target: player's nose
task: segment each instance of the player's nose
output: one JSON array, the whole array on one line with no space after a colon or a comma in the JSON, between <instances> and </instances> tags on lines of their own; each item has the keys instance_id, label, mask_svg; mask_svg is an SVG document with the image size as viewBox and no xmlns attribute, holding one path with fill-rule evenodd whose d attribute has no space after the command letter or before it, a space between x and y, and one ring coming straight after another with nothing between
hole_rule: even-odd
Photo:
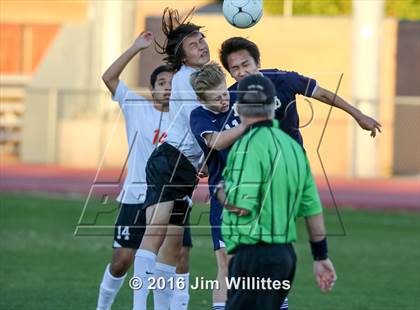
<instances>
[{"instance_id":1,"label":"player's nose","mask_svg":"<svg viewBox=\"0 0 420 310\"><path fill-rule=\"evenodd\" d=\"M245 70L242 69L240 70L238 75L240 79L242 79L246 77L247 75L247 74Z\"/></svg>"}]
</instances>

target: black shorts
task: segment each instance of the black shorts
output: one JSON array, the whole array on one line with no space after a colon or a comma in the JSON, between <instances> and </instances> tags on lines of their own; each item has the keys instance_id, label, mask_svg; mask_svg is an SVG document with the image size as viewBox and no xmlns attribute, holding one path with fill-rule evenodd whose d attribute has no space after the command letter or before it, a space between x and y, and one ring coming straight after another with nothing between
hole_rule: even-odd
<instances>
[{"instance_id":1,"label":"black shorts","mask_svg":"<svg viewBox=\"0 0 420 310\"><path fill-rule=\"evenodd\" d=\"M146 211L143 207L143 204L120 204L120 211L115 226L113 248L125 248L138 249L140 245L145 232L146 224ZM192 247L192 242L191 231L189 226L188 217L187 218L183 239L183 246L188 247ZM179 208L185 209L185 204L187 209L191 208L187 201L178 201L174 204ZM173 213L170 219L174 218L173 222L179 221L179 216Z\"/></svg>"},{"instance_id":2,"label":"black shorts","mask_svg":"<svg viewBox=\"0 0 420 310\"><path fill-rule=\"evenodd\" d=\"M184 199L177 199L174 201L174 205L171 216L169 222L169 224L180 226L188 226L189 228L189 215L191 211L192 205L192 200L188 197Z\"/></svg>"},{"instance_id":3,"label":"black shorts","mask_svg":"<svg viewBox=\"0 0 420 310\"><path fill-rule=\"evenodd\" d=\"M278 310L289 292L294 278L296 263L296 256L292 244L272 244L260 243L255 245L243 246L236 250L234 255L229 263L229 278L247 278L262 279L262 278L281 281L289 281L290 288L285 285L285 289L257 289L253 290L238 288L240 289L230 289L228 292L228 299L225 307L230 310Z\"/></svg>"},{"instance_id":4,"label":"black shorts","mask_svg":"<svg viewBox=\"0 0 420 310\"><path fill-rule=\"evenodd\" d=\"M147 187L146 200L144 203L144 208L163 202L173 201L187 197L191 197L193 191L197 182L196 170L190 162L179 150L167 143L164 143L154 150L149 159L146 166L146 175Z\"/></svg>"}]
</instances>

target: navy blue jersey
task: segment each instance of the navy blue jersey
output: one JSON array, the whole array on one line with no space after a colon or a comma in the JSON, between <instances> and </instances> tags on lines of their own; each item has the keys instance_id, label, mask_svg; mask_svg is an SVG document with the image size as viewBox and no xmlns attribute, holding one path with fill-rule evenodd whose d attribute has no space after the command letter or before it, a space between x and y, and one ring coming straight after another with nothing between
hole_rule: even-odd
<instances>
[{"instance_id":1,"label":"navy blue jersey","mask_svg":"<svg viewBox=\"0 0 420 310\"><path fill-rule=\"evenodd\" d=\"M281 105L275 112L275 117L280 123L280 128L289 135L301 145L303 146L303 140L299 130L299 118L296 106L296 93L307 97L311 97L316 89L317 83L315 80L301 75L295 72L285 71L274 69L267 69L265 70L260 70L261 73L272 81L277 91L277 97L280 101ZM229 88L231 104L233 104L236 100L236 96L237 82Z\"/></svg>"},{"instance_id":2,"label":"navy blue jersey","mask_svg":"<svg viewBox=\"0 0 420 310\"><path fill-rule=\"evenodd\" d=\"M208 169L209 178L208 181L210 193L212 196L213 192L214 186L218 184L222 177L222 173L225 166L229 149L226 149L219 151L210 148L207 144L203 136L205 133L220 132L238 126L240 122L239 117L234 115L233 109L231 107L227 112L221 113L216 113L209 110L202 106L200 106L192 111L190 117L190 124L191 130L203 151L206 158Z\"/></svg>"}]
</instances>

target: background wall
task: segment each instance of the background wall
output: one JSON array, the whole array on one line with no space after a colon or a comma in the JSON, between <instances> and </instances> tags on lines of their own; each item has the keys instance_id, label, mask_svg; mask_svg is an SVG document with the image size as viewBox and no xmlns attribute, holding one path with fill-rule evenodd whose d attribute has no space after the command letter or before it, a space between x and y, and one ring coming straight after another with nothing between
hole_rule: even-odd
<instances>
[{"instance_id":1,"label":"background wall","mask_svg":"<svg viewBox=\"0 0 420 310\"><path fill-rule=\"evenodd\" d=\"M106 166L115 167L124 162L127 151L124 126L117 105L113 103L100 81L101 70L110 64L130 43L145 28L153 30L160 43L163 39L160 31L160 17L167 3L162 1L138 1L133 8L126 8L121 29L127 29L125 25L131 18L134 26L130 33L100 32L100 23L95 26L98 7L105 21L106 11L88 1L27 2L26 11L22 10L22 1L7 1L0 11L1 37L2 50L0 61L2 94L14 76L29 76L18 88L23 92L22 99L25 113L13 113L23 125L13 127L19 138L12 149L19 160L30 163L52 163L75 167L96 167L101 161ZM244 36L256 42L260 48L262 56L262 67L296 71L316 79L320 85L333 91L338 88L338 94L351 102L352 60L352 17L286 17L265 15L261 21L251 29L240 30L230 26L221 15L212 13L218 8L195 13L193 21L197 24L205 26L204 31L210 46L213 60L218 60L218 50L222 41L232 36ZM407 158L405 149L413 145L403 138L407 132L414 132L417 127L418 95L400 91L397 98L411 96L409 108L399 105L395 107L396 85L406 85L404 78L415 81L419 78L418 64L411 66L407 60L420 55L416 38L419 22L411 22L410 26L399 26L397 19L388 18L383 21L381 37L379 119L383 126L383 133L371 142L375 144L379 168L378 176L387 176L393 173L415 174L420 172L417 153L413 152ZM307 124L302 130L306 148L315 172L323 173L317 150L325 127L322 143L319 148L319 154L328 173L332 175L349 175L351 170L354 130L355 122L345 113L329 107L312 99L308 102L304 97L298 97L297 102L302 125ZM132 62L123 78L129 85L146 94L149 74L163 59L150 48ZM113 41L119 46L110 53L98 57L96 51L103 50L103 40L97 40L98 32L112 46ZM177 1L177 8L181 11L191 10L191 1ZM195 1L196 7L207 5L213 1ZM403 115L411 115L409 129L404 129L407 124ZM411 36L402 31L404 27L411 29ZM395 114L400 121L394 124ZM98 86L85 87L88 83ZM413 48L401 48L411 44ZM107 29L113 29L111 22ZM35 14L24 13L32 10ZM228 75L229 84L233 81Z\"/></svg>"}]
</instances>

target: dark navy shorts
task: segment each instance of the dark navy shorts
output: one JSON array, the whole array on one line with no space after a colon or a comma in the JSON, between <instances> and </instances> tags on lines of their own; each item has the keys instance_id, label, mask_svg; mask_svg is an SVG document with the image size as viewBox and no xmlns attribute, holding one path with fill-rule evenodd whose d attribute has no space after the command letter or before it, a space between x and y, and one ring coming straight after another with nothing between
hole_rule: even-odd
<instances>
[{"instance_id":1,"label":"dark navy shorts","mask_svg":"<svg viewBox=\"0 0 420 310\"><path fill-rule=\"evenodd\" d=\"M210 201L210 219L211 231L213 243L213 247L215 251L225 247L222 236L221 232L222 218L222 214L223 208L221 204L217 201L217 199L212 197Z\"/></svg>"}]
</instances>

